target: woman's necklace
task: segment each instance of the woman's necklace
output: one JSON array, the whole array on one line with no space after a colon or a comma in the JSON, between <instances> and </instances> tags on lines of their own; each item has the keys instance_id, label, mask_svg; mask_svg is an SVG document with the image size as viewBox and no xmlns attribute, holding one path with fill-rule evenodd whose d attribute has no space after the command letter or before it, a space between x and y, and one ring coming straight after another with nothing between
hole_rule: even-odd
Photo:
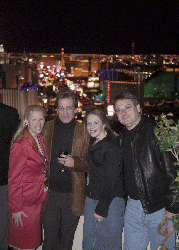
<instances>
[{"instance_id":1,"label":"woman's necklace","mask_svg":"<svg viewBox=\"0 0 179 250\"><path fill-rule=\"evenodd\" d=\"M44 172L45 176L44 181L44 192L47 192L48 190L49 185L48 184L48 180L46 170L46 166L47 160L43 152L38 139L37 137L35 138L34 138L36 142L37 147L42 156L44 164Z\"/></svg>"},{"instance_id":2,"label":"woman's necklace","mask_svg":"<svg viewBox=\"0 0 179 250\"><path fill-rule=\"evenodd\" d=\"M44 172L46 175L46 173L45 169L47 160L43 152L39 142L38 138L33 138L35 139L38 150L41 154L44 162Z\"/></svg>"},{"instance_id":3,"label":"woman's necklace","mask_svg":"<svg viewBox=\"0 0 179 250\"><path fill-rule=\"evenodd\" d=\"M38 149L42 156L44 156L43 152L40 145L38 138L35 138L36 144Z\"/></svg>"}]
</instances>

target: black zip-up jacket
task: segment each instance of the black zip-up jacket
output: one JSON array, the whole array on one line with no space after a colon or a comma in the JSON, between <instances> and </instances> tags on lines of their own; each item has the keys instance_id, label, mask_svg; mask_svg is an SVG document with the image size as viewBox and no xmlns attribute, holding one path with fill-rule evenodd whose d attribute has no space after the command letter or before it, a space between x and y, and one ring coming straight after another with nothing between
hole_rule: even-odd
<instances>
[{"instance_id":1,"label":"black zip-up jacket","mask_svg":"<svg viewBox=\"0 0 179 250\"><path fill-rule=\"evenodd\" d=\"M107 217L108 213L109 206L111 202L114 197L123 197L123 183L121 175L121 169L119 164L120 156L120 151L117 139L114 136L109 130L107 136L93 146L93 141L94 143L95 138L91 138L86 159L88 164L89 170L89 183L86 188L85 195L95 200L99 200L95 210L96 214L101 215L99 216Z\"/></svg>"},{"instance_id":2,"label":"black zip-up jacket","mask_svg":"<svg viewBox=\"0 0 179 250\"><path fill-rule=\"evenodd\" d=\"M178 213L178 205L174 202L176 197L173 193L176 175L176 167L173 163L177 161L170 151L163 151L160 146L154 133L154 128L156 125L154 122L143 116L141 119L140 125L137 130L134 139L132 143L132 155L133 159L134 167L135 180L137 185L138 190L136 190L138 193L145 213L149 214L159 210L165 207L166 210L172 213ZM121 132L119 139L119 143L122 155L122 150L123 140L126 129L125 127ZM120 161L122 166L122 157Z\"/></svg>"},{"instance_id":3,"label":"black zip-up jacket","mask_svg":"<svg viewBox=\"0 0 179 250\"><path fill-rule=\"evenodd\" d=\"M8 183L8 176L9 164L10 146L12 138L19 124L19 117L17 109L14 108L10 106L0 103L0 186L7 185Z\"/></svg>"}]
</instances>

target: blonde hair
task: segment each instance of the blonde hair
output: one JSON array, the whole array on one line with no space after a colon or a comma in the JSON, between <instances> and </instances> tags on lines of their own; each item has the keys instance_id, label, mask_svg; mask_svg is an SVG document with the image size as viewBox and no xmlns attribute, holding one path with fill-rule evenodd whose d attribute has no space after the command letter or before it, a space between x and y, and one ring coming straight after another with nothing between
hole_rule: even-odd
<instances>
[{"instance_id":1,"label":"blonde hair","mask_svg":"<svg viewBox=\"0 0 179 250\"><path fill-rule=\"evenodd\" d=\"M17 130L12 139L11 144L12 145L15 141L16 140L21 136L25 128L26 129L27 129L27 125L26 123L29 117L32 112L38 111L42 112L44 119L46 114L44 107L43 107L39 105L31 105L27 107L24 114L23 118L20 123Z\"/></svg>"}]
</instances>

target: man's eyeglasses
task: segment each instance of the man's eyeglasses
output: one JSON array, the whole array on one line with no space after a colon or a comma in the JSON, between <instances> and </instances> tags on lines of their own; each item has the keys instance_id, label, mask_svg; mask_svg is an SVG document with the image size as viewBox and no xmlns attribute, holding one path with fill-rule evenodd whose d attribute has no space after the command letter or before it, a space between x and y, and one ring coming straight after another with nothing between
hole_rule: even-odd
<instances>
[{"instance_id":1,"label":"man's eyeglasses","mask_svg":"<svg viewBox=\"0 0 179 250\"><path fill-rule=\"evenodd\" d=\"M57 109L61 111L64 111L66 109L67 110L71 110L75 108L71 106L70 106L66 108L60 106L59 105Z\"/></svg>"},{"instance_id":2,"label":"man's eyeglasses","mask_svg":"<svg viewBox=\"0 0 179 250\"><path fill-rule=\"evenodd\" d=\"M124 112L129 112L130 111L132 106L131 105L127 105L124 109L116 109L115 112L119 114L122 114Z\"/></svg>"}]
</instances>

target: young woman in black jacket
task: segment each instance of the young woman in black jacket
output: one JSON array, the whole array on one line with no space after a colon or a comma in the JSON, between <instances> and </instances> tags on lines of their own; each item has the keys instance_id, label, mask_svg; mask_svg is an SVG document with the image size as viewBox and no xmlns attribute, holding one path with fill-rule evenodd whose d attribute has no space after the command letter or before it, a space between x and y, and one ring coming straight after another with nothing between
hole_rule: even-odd
<instances>
[{"instance_id":1,"label":"young woman in black jacket","mask_svg":"<svg viewBox=\"0 0 179 250\"><path fill-rule=\"evenodd\" d=\"M87 159L89 170L89 182L85 191L86 197L84 215L83 238L83 249L110 249L117 250L122 249L122 241L123 219L124 210L123 189L121 171L119 164L120 154L119 148L114 134L110 129L106 116L100 109L91 109L86 116L86 121L87 129L91 137L87 155Z\"/></svg>"}]
</instances>

